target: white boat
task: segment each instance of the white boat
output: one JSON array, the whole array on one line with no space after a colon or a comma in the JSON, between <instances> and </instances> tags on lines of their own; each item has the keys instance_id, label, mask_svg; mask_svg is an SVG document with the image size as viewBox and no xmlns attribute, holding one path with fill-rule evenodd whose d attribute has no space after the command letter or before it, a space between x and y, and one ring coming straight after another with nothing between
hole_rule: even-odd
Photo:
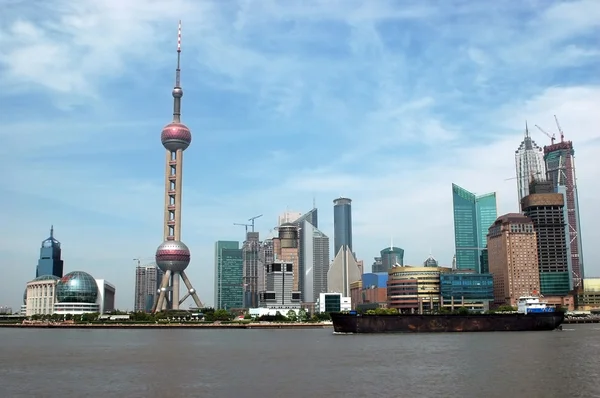
<instances>
[{"instance_id":1,"label":"white boat","mask_svg":"<svg viewBox=\"0 0 600 398\"><path fill-rule=\"evenodd\" d=\"M518 300L517 312L524 314L533 313L550 312L554 312L556 308L547 306L547 302L541 301L539 297L535 296L521 296Z\"/></svg>"}]
</instances>

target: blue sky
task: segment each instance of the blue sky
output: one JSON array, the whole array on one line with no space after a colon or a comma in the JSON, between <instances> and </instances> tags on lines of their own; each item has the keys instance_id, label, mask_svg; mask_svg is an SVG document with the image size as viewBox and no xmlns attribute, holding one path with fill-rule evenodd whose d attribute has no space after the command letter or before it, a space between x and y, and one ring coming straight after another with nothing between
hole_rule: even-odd
<instances>
[{"instance_id":1,"label":"blue sky","mask_svg":"<svg viewBox=\"0 0 600 398\"><path fill-rule=\"evenodd\" d=\"M333 236L332 199L343 195L353 199L354 249L369 269L374 256L391 241L405 249L405 263L420 264L431 253L448 266L454 253L451 188L453 182L479 194L496 190L500 214L517 210L515 179L514 152L522 139L525 120L556 132L553 117L556 113L567 136L575 144L586 274L600 276L600 234L591 221L600 219L598 207L600 170L592 157L600 148L600 45L600 1L443 2L326 0L298 1L247 1L49 0L44 2L4 1L0 24L0 157L5 183L0 186L3 225L0 263L5 276L0 293L0 304L18 307L25 283L34 277L39 247L52 223L63 248L65 271L82 270L115 283L119 308L133 307L134 257L150 261L162 239L164 150L159 139L161 128L171 120L178 18L183 20L182 84L184 89L182 120L192 129L193 143L185 153L182 239L193 252L188 274L206 304L213 304L214 241L243 239L244 229L232 224L262 213L256 227L266 237L284 210L309 211L314 198L319 209L320 229ZM549 139L533 128L534 139L543 146Z\"/></svg>"}]
</instances>

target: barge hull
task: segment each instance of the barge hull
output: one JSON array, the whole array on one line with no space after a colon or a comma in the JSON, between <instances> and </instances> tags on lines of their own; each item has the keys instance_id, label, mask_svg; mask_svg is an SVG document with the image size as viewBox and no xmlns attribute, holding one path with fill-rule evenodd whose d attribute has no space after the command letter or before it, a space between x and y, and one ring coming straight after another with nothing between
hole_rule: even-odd
<instances>
[{"instance_id":1,"label":"barge hull","mask_svg":"<svg viewBox=\"0 0 600 398\"><path fill-rule=\"evenodd\" d=\"M425 315L401 314L367 315L339 313L331 313L334 331L338 333L423 333L446 332L481 332L504 331L550 331L559 327L564 322L564 312L548 312L546 313L526 314L481 314L459 315Z\"/></svg>"}]
</instances>

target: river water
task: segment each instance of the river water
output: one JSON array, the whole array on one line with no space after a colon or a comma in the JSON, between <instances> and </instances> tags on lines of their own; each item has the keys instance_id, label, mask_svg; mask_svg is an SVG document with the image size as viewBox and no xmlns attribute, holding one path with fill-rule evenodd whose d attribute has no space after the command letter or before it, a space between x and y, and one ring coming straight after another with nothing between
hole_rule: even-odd
<instances>
[{"instance_id":1,"label":"river water","mask_svg":"<svg viewBox=\"0 0 600 398\"><path fill-rule=\"evenodd\" d=\"M78 330L0 329L0 397L142 397L146 398L205 397L411 397L554 398L571 397L600 398L600 325L565 325L564 331L378 335L334 335L331 329L285 330Z\"/></svg>"}]
</instances>

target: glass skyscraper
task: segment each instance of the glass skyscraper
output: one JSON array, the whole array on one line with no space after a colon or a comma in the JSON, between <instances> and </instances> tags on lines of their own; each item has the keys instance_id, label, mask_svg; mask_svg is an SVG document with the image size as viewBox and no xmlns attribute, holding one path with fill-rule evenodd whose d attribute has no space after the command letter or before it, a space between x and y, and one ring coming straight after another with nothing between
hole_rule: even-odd
<instances>
[{"instance_id":1,"label":"glass skyscraper","mask_svg":"<svg viewBox=\"0 0 600 398\"><path fill-rule=\"evenodd\" d=\"M40 250L40 258L36 270L36 277L47 275L53 275L61 279L63 275L63 260L61 260L61 243L53 237L53 226L51 226L50 237L43 241Z\"/></svg>"},{"instance_id":2,"label":"glass skyscraper","mask_svg":"<svg viewBox=\"0 0 600 398\"><path fill-rule=\"evenodd\" d=\"M489 193L484 195L478 196L455 184L452 184L456 259L456 268L464 270L469 269L480 273L487 272L487 232L489 228L495 221L497 217L496 193Z\"/></svg>"},{"instance_id":3,"label":"glass skyscraper","mask_svg":"<svg viewBox=\"0 0 600 398\"><path fill-rule=\"evenodd\" d=\"M546 175L546 169L544 159L543 149L534 142L531 137L526 123L525 136L519 147L515 152L515 161L517 182L519 206L521 209L521 200L529 194L529 185L532 178L536 181L545 179Z\"/></svg>"},{"instance_id":4,"label":"glass skyscraper","mask_svg":"<svg viewBox=\"0 0 600 398\"><path fill-rule=\"evenodd\" d=\"M244 308L243 263L243 253L238 241L216 241L215 246L215 309L225 309Z\"/></svg>"},{"instance_id":5,"label":"glass skyscraper","mask_svg":"<svg viewBox=\"0 0 600 398\"><path fill-rule=\"evenodd\" d=\"M352 252L352 228L351 199L347 198L338 198L333 201L334 205L334 251L333 256L336 256L342 246L347 246L349 251Z\"/></svg>"}]
</instances>

